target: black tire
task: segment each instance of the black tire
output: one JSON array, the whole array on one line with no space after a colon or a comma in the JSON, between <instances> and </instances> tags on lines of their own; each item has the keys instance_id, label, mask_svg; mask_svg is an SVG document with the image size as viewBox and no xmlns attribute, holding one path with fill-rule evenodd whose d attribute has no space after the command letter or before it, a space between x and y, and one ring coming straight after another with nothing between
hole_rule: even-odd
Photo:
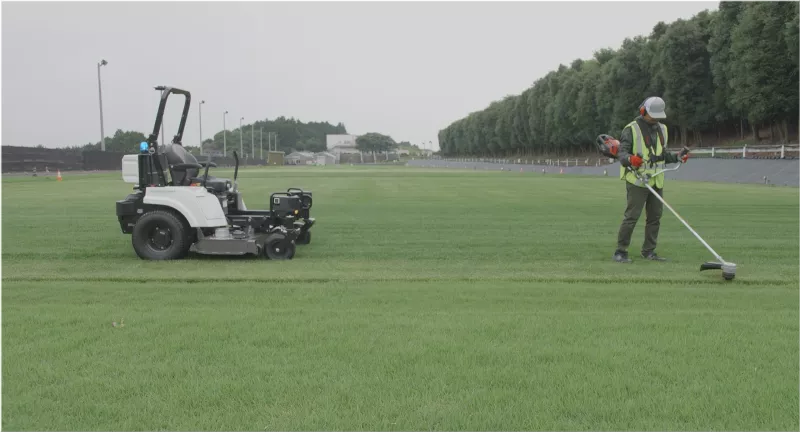
<instances>
[{"instance_id":1,"label":"black tire","mask_svg":"<svg viewBox=\"0 0 800 432\"><path fill-rule=\"evenodd\" d=\"M264 244L264 251L266 258L274 260L286 260L291 259L294 257L296 249L294 242L288 240L284 234L280 233L273 233L268 236Z\"/></svg>"},{"instance_id":2,"label":"black tire","mask_svg":"<svg viewBox=\"0 0 800 432\"><path fill-rule=\"evenodd\" d=\"M132 244L135 251L141 259L154 260L173 260L185 257L191 244L188 240L187 228L182 220L172 212L160 210L154 210L143 215L137 222L132 231Z\"/></svg>"},{"instance_id":3,"label":"black tire","mask_svg":"<svg viewBox=\"0 0 800 432\"><path fill-rule=\"evenodd\" d=\"M302 244L306 245L310 243L311 241L311 233L310 231L306 231L297 238L296 243L298 244Z\"/></svg>"}]
</instances>

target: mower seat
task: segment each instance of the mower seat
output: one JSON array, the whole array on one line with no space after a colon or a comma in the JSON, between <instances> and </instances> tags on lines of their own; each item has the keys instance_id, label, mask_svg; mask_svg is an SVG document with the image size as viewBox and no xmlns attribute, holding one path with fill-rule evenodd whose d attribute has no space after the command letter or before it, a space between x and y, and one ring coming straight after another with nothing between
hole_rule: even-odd
<instances>
[{"instance_id":1,"label":"mower seat","mask_svg":"<svg viewBox=\"0 0 800 432\"><path fill-rule=\"evenodd\" d=\"M216 178L209 175L206 184L206 188L212 190L216 194L223 194L228 190L231 183L230 179L220 178ZM197 177L193 177L190 179L190 183L198 183L202 185L203 181L203 176L199 176Z\"/></svg>"},{"instance_id":2,"label":"mower seat","mask_svg":"<svg viewBox=\"0 0 800 432\"><path fill-rule=\"evenodd\" d=\"M199 173L199 169L195 167L186 167L186 165L191 165L200 166L195 157L190 153L180 144L170 143L163 147L164 154L166 157L172 179L175 186L190 186L192 177L197 177Z\"/></svg>"}]
</instances>

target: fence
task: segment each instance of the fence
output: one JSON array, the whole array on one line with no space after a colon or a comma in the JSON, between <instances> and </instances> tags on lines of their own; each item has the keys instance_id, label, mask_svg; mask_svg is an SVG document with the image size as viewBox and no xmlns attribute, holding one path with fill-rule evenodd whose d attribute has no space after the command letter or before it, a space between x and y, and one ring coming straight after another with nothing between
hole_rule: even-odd
<instances>
[{"instance_id":1,"label":"fence","mask_svg":"<svg viewBox=\"0 0 800 432\"><path fill-rule=\"evenodd\" d=\"M83 169L83 159L80 153L76 151L57 149L51 149L32 147L2 146L2 172L20 172L37 170L43 172L47 169L53 170L79 170Z\"/></svg>"},{"instance_id":2,"label":"fence","mask_svg":"<svg viewBox=\"0 0 800 432\"><path fill-rule=\"evenodd\" d=\"M800 158L800 144L749 146L727 148L699 148L691 150L691 158L740 159L790 159L794 160ZM600 166L608 164L609 160L604 157L594 156L590 157L552 158L534 158L530 157L520 158L449 158L435 157L435 159L452 162L483 163L535 165L558 166L568 167L573 166Z\"/></svg>"},{"instance_id":3,"label":"fence","mask_svg":"<svg viewBox=\"0 0 800 432\"><path fill-rule=\"evenodd\" d=\"M34 147L2 146L2 173L17 172L29 172L35 170L39 172L60 170L65 171L93 171L122 170L122 157L128 153L116 152L106 152L94 150L81 152L74 150L53 149ZM240 158L240 166L266 166L268 161L256 158ZM233 167L235 163L234 157L212 157L213 162L219 167ZM204 161L206 156L197 156L198 161Z\"/></svg>"},{"instance_id":4,"label":"fence","mask_svg":"<svg viewBox=\"0 0 800 432\"><path fill-rule=\"evenodd\" d=\"M2 146L2 172L30 172L34 170L41 172L46 170L77 171L109 171L122 170L122 157L128 153L93 150L82 151L34 147ZM340 164L353 164L387 162L398 160L398 156L394 154L377 154L366 153L362 154L342 154ZM279 151L265 154L269 159L251 158L240 158L239 162L240 166L285 165L284 153ZM231 156L225 157L213 156L212 161L219 167L235 167L235 159ZM198 161L205 161L208 156L196 156Z\"/></svg>"}]
</instances>

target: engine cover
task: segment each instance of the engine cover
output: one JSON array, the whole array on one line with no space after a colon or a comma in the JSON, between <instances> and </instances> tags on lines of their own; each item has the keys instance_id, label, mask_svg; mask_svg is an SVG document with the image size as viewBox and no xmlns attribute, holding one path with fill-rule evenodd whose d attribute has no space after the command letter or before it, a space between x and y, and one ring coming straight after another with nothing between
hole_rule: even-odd
<instances>
[{"instance_id":1,"label":"engine cover","mask_svg":"<svg viewBox=\"0 0 800 432\"><path fill-rule=\"evenodd\" d=\"M295 195L274 194L271 196L270 209L277 217L285 217L289 215L296 216L303 208L303 204L300 197Z\"/></svg>"}]
</instances>

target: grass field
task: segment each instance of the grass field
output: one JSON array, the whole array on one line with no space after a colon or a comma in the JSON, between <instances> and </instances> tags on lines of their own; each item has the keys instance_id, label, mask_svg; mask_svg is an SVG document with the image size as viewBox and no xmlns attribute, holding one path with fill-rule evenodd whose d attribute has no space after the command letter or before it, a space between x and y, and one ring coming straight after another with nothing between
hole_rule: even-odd
<instances>
[{"instance_id":1,"label":"grass field","mask_svg":"<svg viewBox=\"0 0 800 432\"><path fill-rule=\"evenodd\" d=\"M294 261L200 258L171 262L139 261L116 222L114 202L131 191L118 175L64 175L64 180L24 177L3 179L2 428L9 430L798 430L798 312L799 208L797 188L668 181L665 197L720 254L738 264L737 280L725 283L718 271L699 273L699 264L714 257L665 209L658 250L670 263L643 262L623 266L610 261L624 205L624 185L616 179L532 174L381 167L313 167L240 170L240 182L248 208L266 208L269 193L295 185L313 190L315 225L311 245L299 246ZM634 235L633 253L642 243L643 218Z\"/></svg>"}]
</instances>

